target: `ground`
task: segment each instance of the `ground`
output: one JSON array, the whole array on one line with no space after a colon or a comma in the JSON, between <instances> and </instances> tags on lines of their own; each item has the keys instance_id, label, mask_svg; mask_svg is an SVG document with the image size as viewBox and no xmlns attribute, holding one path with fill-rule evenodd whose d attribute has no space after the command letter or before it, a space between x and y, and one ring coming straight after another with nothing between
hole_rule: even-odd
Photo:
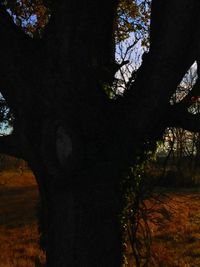
<instances>
[{"instance_id":1,"label":"ground","mask_svg":"<svg viewBox=\"0 0 200 267\"><path fill-rule=\"evenodd\" d=\"M164 195L160 199L159 201L146 201L146 205L155 211L149 221L150 231L151 229L152 241L151 262L147 267L195 267L200 266L200 188L191 188L189 189L178 189L165 191ZM131 251L129 247L129 254L127 255L128 261L127 267L134 267L135 265L131 257ZM160 193L160 188L158 192Z\"/></svg>"},{"instance_id":2,"label":"ground","mask_svg":"<svg viewBox=\"0 0 200 267\"><path fill-rule=\"evenodd\" d=\"M44 267L45 255L39 247L38 242L39 236L37 222L37 206L39 197L36 183L34 177L30 171L11 171L0 173L0 263L0 267ZM152 243L152 260L149 267L193 267L200 266L200 191L197 187L193 189L179 189L168 191L166 196L162 198L162 202L158 202L155 208L163 210L170 211L170 213L166 213L164 224L155 225L151 223ZM133 263L129 263L128 267L134 267ZM131 258L131 253L129 249L128 257ZM146 204L151 206L151 203Z\"/></svg>"},{"instance_id":3,"label":"ground","mask_svg":"<svg viewBox=\"0 0 200 267\"><path fill-rule=\"evenodd\" d=\"M0 252L0 267L40 267L44 266L45 257L43 252L39 247L38 242L39 236L36 216L38 200L38 192L34 176L30 171L24 171L22 174L20 169L19 171L0 172Z\"/></svg>"}]
</instances>

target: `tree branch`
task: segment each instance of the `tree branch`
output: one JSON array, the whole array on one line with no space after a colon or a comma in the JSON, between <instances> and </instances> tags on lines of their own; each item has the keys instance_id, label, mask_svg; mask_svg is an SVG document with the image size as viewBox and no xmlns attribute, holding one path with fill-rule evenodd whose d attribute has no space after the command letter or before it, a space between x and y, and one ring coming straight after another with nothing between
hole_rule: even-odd
<instances>
[{"instance_id":1,"label":"tree branch","mask_svg":"<svg viewBox=\"0 0 200 267\"><path fill-rule=\"evenodd\" d=\"M110 80L107 74L113 78L115 72L113 72L115 53L115 47L113 35L113 26L117 3L117 0L111 0L109 1L103 0L97 6L94 1L88 0L84 2L80 0L76 1L76 3L72 0L66 1L62 0L59 3L55 1L51 18L48 26L47 27L47 33L43 35L47 40L47 48L52 57L52 50L57 52L53 54L56 58L51 60L57 61L57 69L60 68L60 78L66 81L68 76L71 81L72 75L76 77L76 87L77 96L87 94L87 96L94 93L94 89L98 86L93 86L92 92L87 92L90 90L88 85L86 91L83 87L83 83L89 83L92 79L104 81ZM100 35L98 32L99 29L103 29ZM90 77L87 77L87 73L90 73ZM77 84L80 79L81 84ZM82 68L85 64L86 68ZM74 57L71 55L77 55Z\"/></svg>"},{"instance_id":2,"label":"tree branch","mask_svg":"<svg viewBox=\"0 0 200 267\"><path fill-rule=\"evenodd\" d=\"M19 141L16 135L13 132L13 134L6 136L1 136L0 139L0 153L5 154L16 157L20 158L24 158L24 155L20 148Z\"/></svg>"},{"instance_id":3,"label":"tree branch","mask_svg":"<svg viewBox=\"0 0 200 267\"><path fill-rule=\"evenodd\" d=\"M124 109L122 106L121 110L125 110L125 114L124 117L129 119L127 125L133 125L131 130L140 133L140 136L150 133L152 135L155 131L155 125L161 125L163 118L168 112L168 107L170 99L179 84L187 71L192 64L197 58L197 42L196 38L197 24L199 20L198 16L193 14L200 8L198 1L193 0L191 1L186 0L184 1L179 0L175 1L165 1L153 0L152 5L151 30L150 43L150 51L144 58L142 65L138 72L135 82L131 84L130 89L126 91L121 102L124 102ZM170 9L172 5L174 9Z\"/></svg>"},{"instance_id":4,"label":"tree branch","mask_svg":"<svg viewBox=\"0 0 200 267\"><path fill-rule=\"evenodd\" d=\"M186 107L181 103L172 105L167 116L167 126L170 127L178 127L194 132L200 132L200 114L193 114L188 112Z\"/></svg>"},{"instance_id":5,"label":"tree branch","mask_svg":"<svg viewBox=\"0 0 200 267\"><path fill-rule=\"evenodd\" d=\"M35 41L27 35L17 26L14 23L11 16L7 12L2 4L0 4L0 36L1 40L0 45L0 60L1 58L0 71L1 74L0 79L1 91L11 108L15 111L25 99L27 102L27 94L30 94L31 90L27 90L27 87L33 86L33 78L37 68L39 64L34 64L37 58L39 48L38 41ZM36 65L35 69L31 66L35 66Z\"/></svg>"}]
</instances>

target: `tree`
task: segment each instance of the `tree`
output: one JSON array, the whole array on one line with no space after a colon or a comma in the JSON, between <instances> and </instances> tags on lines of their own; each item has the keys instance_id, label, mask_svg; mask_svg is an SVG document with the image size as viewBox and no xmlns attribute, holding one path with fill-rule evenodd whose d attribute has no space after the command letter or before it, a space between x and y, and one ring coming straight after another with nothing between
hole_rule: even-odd
<instances>
[{"instance_id":1,"label":"tree","mask_svg":"<svg viewBox=\"0 0 200 267\"><path fill-rule=\"evenodd\" d=\"M143 156L143 152L150 141L156 140L167 126L179 126L196 129L200 117L187 113L179 104L172 106L168 102L189 67L198 56L198 10L200 10L198 0L187 0L165 1L153 0L152 6L150 50L146 56L134 82L123 96L115 100L109 100L103 88L112 85L117 67L115 59L114 27L118 2L117 0L87 1L61 0L46 2L52 11L50 20L44 31L42 38L31 39L16 26L1 4L0 12L1 58L1 91L14 115L14 131L12 135L1 138L0 151L26 159L36 176L42 200L47 236L46 245L47 267L84 266L120 266L121 256L121 234L119 216L121 210L120 191L120 183L123 172L131 165L137 164L138 158Z\"/></svg>"}]
</instances>

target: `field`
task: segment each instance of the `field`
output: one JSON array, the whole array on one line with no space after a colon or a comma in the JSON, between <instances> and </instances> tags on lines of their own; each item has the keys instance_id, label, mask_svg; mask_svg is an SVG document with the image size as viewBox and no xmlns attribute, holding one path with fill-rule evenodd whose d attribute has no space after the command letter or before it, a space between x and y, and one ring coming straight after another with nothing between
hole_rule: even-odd
<instances>
[{"instance_id":1,"label":"field","mask_svg":"<svg viewBox=\"0 0 200 267\"><path fill-rule=\"evenodd\" d=\"M164 266L167 267L195 267L200 266L200 193L193 191L187 191L183 192L183 189L181 193L171 193L167 202L163 206L172 212L171 216L160 229L152 229L153 243L152 251L154 256L156 265L160 267Z\"/></svg>"},{"instance_id":2,"label":"field","mask_svg":"<svg viewBox=\"0 0 200 267\"><path fill-rule=\"evenodd\" d=\"M154 212L149 223L152 238L151 261L148 267L195 267L200 266L200 191L196 188L192 189L179 189L175 191L168 191L162 199L157 203L150 201L146 204L150 206L153 204L154 210L159 212ZM130 247L128 246L129 251L127 255L128 263L124 266L135 266ZM157 222L158 223L151 223L152 219ZM164 213L164 216L159 215Z\"/></svg>"},{"instance_id":3,"label":"field","mask_svg":"<svg viewBox=\"0 0 200 267\"><path fill-rule=\"evenodd\" d=\"M0 256L0 267L43 267L45 262L45 255L39 247L38 242L39 236L37 228L36 209L38 201L38 193L34 178L31 172L27 172L21 173L17 172L4 172L0 173L0 247L1 251ZM165 218L164 224L151 224L152 244L152 257L150 267L195 267L200 266L200 192L196 189L172 191L167 194L169 196L164 198L162 203L158 203L156 208L167 211ZM134 266L133 263L125 266ZM131 258L131 251L128 257Z\"/></svg>"},{"instance_id":4,"label":"field","mask_svg":"<svg viewBox=\"0 0 200 267\"><path fill-rule=\"evenodd\" d=\"M39 236L37 228L36 212L36 208L38 201L38 193L34 178L31 172L25 172L21 173L17 172L6 172L0 173L0 252L0 267L40 267L44 266L45 256L43 252L39 249L38 242Z\"/></svg>"}]
</instances>

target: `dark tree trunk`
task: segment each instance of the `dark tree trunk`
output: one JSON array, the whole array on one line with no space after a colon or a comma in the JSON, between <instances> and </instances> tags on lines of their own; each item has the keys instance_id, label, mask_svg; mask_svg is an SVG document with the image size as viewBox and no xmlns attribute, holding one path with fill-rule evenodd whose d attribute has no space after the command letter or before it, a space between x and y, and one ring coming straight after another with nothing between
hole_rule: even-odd
<instances>
[{"instance_id":1,"label":"dark tree trunk","mask_svg":"<svg viewBox=\"0 0 200 267\"><path fill-rule=\"evenodd\" d=\"M134 88L127 92L122 100L111 102L104 93L103 87L112 83L116 67L114 60L114 43L113 28L117 4L117 0L103 0L99 2L92 0L60 0L55 3L51 19L42 40L31 40L20 32L1 8L0 24L6 27L0 27L0 34L2 38L0 54L1 58L1 74L2 92L15 115L15 129L13 135L2 140L0 147L1 151L22 157L28 161L36 176L38 183L45 215L45 227L47 235L47 267L80 267L92 267L121 266L121 235L119 215L121 210L120 179L123 170L142 153L144 140L148 137L154 140L162 131L166 125L175 122L185 125L186 121L172 116L167 121L166 114L170 114L169 99L187 69L196 57L196 27L198 19L193 13L200 8L197 0L166 1L154 0L153 4L151 49L140 70Z\"/></svg>"},{"instance_id":2,"label":"dark tree trunk","mask_svg":"<svg viewBox=\"0 0 200 267\"><path fill-rule=\"evenodd\" d=\"M73 137L73 133L70 128L70 140L67 139L67 145L72 139L72 154L70 155L69 162L66 162L65 153L55 149L55 143L59 144L59 138L62 138L62 147L67 148L65 143L68 132L64 132L64 136L58 136L54 133L56 130L57 125L51 123L52 130L47 127L44 137L40 145L41 149L40 155L37 149L31 153L32 157L29 161L38 181L39 187L41 194L45 222L43 220L46 237L47 266L53 267L78 266L120 266L122 258L121 235L120 215L121 209L121 197L119 187L119 173L115 172L109 172L110 166L102 157L97 155L93 146L90 152L94 155L89 160L82 155L78 155L80 150L76 148L80 141ZM55 152L51 151L54 146Z\"/></svg>"},{"instance_id":3,"label":"dark tree trunk","mask_svg":"<svg viewBox=\"0 0 200 267\"><path fill-rule=\"evenodd\" d=\"M41 94L45 95L45 100L38 99L36 114L31 113L36 124L34 128L32 123L25 129L31 151L29 161L38 181L41 192L42 202L46 211L47 255L47 266L52 267L81 266L120 266L121 256L120 202L118 174L109 173L109 169L105 171L105 166L110 164L106 162L105 145L109 144L110 136L108 126L104 116L107 112L108 101L101 88L102 84L110 82L113 75L112 70L114 64L113 27L114 15L116 3L112 1L101 1L99 6L92 1L79 2L78 8L74 1L62 1L55 8L47 33L44 37L45 49L44 65L42 81L42 86L37 88ZM28 121L31 114L27 114ZM34 149L31 144L34 140Z\"/></svg>"},{"instance_id":4,"label":"dark tree trunk","mask_svg":"<svg viewBox=\"0 0 200 267\"><path fill-rule=\"evenodd\" d=\"M59 266L63 267L68 266L120 266L121 258L121 246L119 220L119 199L117 194L113 190L100 186L96 186L96 188L88 188L81 191L72 192L66 191L53 196L53 200L51 202L48 220L47 258L47 266Z\"/></svg>"}]
</instances>

